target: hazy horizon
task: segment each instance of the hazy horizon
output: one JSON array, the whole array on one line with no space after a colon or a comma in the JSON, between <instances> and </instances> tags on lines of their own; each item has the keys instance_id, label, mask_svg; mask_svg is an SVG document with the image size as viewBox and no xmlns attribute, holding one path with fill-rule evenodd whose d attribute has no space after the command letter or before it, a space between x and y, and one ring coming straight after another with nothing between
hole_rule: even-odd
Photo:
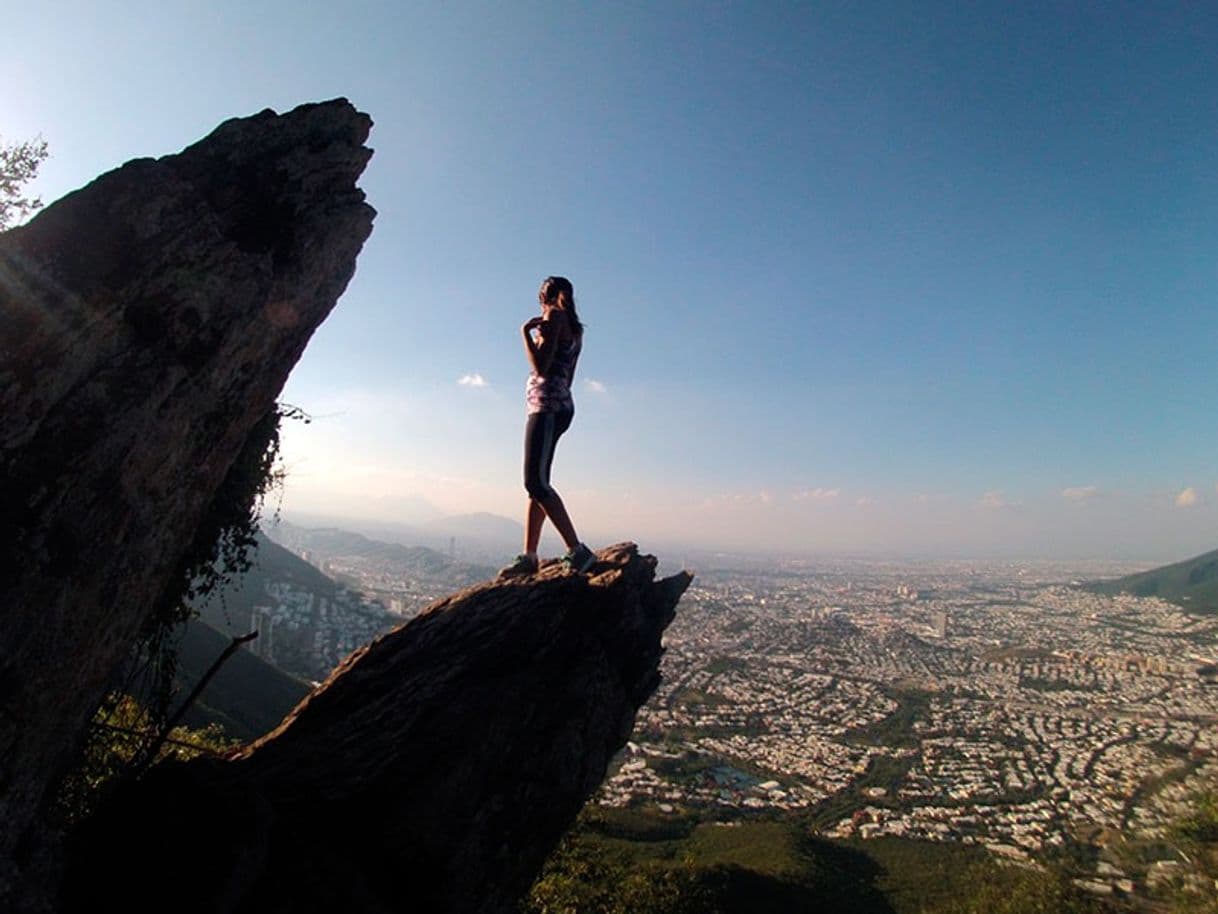
<instances>
[{"instance_id":1,"label":"hazy horizon","mask_svg":"<svg viewBox=\"0 0 1218 914\"><path fill-rule=\"evenodd\" d=\"M1218 547L1218 425L1213 420L1218 235L1217 8L1157 10L1130 3L1078 9L872 3L835 7L676 4L638 8L532 4L122 4L74 2L18 7L7 16L10 50L1 61L0 135L7 143L42 135L51 151L33 191L49 202L130 158L176 152L231 117L343 95L372 115L374 156L361 184L379 215L349 288L292 373L282 397L315 418L284 427L285 508L374 516L428 503L441 515L482 511L519 518L525 362L518 335L547 273L570 276L588 333L576 383L576 421L558 448L553 479L590 544L622 539L782 554L850 553L1178 560Z\"/></svg>"},{"instance_id":2,"label":"hazy horizon","mask_svg":"<svg viewBox=\"0 0 1218 914\"><path fill-rule=\"evenodd\" d=\"M903 549L879 546L854 548L761 547L745 542L734 545L721 542L653 536L631 536L618 531L594 531L588 538L594 549L624 541L635 541L644 552L656 553L669 569L689 560L687 567L711 557L726 559L737 558L775 567L790 562L815 564L836 562L933 564L937 563L1018 564L1056 564L1099 574L1097 569L1111 564L1114 575L1187 560L1214 549L1184 553L1166 552L1160 555L1136 553L1036 552L988 551L984 549ZM489 562L494 548L506 554L518 545L518 535L524 530L519 520L506 515L489 512L442 514L427 521L411 520L389 514L357 514L342 510L280 508L277 512L272 504L263 514L262 525L273 525L279 521L310 529L334 528L360 534L372 540L391 541L410 546L424 546L444 553L453 534L447 523L482 516L493 521L508 521L515 525L512 536L478 535L467 531L455 533L456 558ZM542 541L542 555L559 555L563 548L556 534L547 526Z\"/></svg>"}]
</instances>

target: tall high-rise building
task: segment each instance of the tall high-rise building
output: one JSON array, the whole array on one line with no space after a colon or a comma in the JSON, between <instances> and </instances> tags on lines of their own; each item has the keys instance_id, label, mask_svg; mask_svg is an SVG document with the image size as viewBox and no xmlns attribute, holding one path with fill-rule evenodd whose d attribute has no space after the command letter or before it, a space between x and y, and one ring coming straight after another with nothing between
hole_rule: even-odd
<instances>
[{"instance_id":1,"label":"tall high-rise building","mask_svg":"<svg viewBox=\"0 0 1218 914\"><path fill-rule=\"evenodd\" d=\"M946 611L937 611L932 614L932 623L935 636L940 639L944 639L947 637L948 615Z\"/></svg>"}]
</instances>

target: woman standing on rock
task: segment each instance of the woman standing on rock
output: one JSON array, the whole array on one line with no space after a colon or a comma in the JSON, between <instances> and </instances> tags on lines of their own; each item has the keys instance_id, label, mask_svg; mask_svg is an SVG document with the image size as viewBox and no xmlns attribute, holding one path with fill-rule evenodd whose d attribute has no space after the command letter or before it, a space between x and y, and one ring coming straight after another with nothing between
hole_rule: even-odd
<instances>
[{"instance_id":1,"label":"woman standing on rock","mask_svg":"<svg viewBox=\"0 0 1218 914\"><path fill-rule=\"evenodd\" d=\"M550 473L556 442L572 423L574 408L571 388L583 338L583 327L577 316L572 284L566 277L550 276L545 279L538 293L542 313L525 322L521 329L526 355L531 369L526 388L527 415L524 452L524 482L528 497L526 513L524 551L500 573L504 575L530 574L537 571L539 563L537 550L544 521L549 518L569 549L562 561L575 572L585 572L594 564L595 556L579 537L560 497L550 485Z\"/></svg>"}]
</instances>

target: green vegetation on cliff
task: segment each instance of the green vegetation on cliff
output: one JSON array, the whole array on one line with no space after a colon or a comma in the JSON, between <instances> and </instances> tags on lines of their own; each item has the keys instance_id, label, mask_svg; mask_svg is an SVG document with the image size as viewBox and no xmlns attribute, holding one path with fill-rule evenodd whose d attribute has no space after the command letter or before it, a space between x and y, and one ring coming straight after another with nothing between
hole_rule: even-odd
<instances>
[{"instance_id":1,"label":"green vegetation on cliff","mask_svg":"<svg viewBox=\"0 0 1218 914\"><path fill-rule=\"evenodd\" d=\"M90 814L111 785L130 772L130 766L152 740L159 724L139 702L127 695L115 693L108 696L91 721L84 748L75 766L60 783L55 802L57 817L69 824L75 824ZM221 725L213 723L200 728L181 726L172 729L154 761L169 759L183 760L205 754L216 755L234 747L237 743L225 734Z\"/></svg>"},{"instance_id":2,"label":"green vegetation on cliff","mask_svg":"<svg viewBox=\"0 0 1218 914\"><path fill-rule=\"evenodd\" d=\"M22 196L23 186L32 181L37 175L39 168L48 155L47 142L40 137L34 140L14 143L0 143L0 232L33 213L42 206L41 199Z\"/></svg>"}]
</instances>

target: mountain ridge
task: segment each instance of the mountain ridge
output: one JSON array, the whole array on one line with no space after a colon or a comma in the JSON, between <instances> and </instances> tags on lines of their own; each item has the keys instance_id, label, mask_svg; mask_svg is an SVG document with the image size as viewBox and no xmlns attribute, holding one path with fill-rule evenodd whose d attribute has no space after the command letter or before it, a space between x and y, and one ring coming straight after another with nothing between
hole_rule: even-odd
<instances>
[{"instance_id":1,"label":"mountain ridge","mask_svg":"<svg viewBox=\"0 0 1218 914\"><path fill-rule=\"evenodd\" d=\"M333 528L355 532L374 540L428 548L447 554L454 544L460 557L476 564L488 563L498 565L519 550L523 537L523 525L518 520L490 512L477 512L447 515L424 521L393 521L378 517L359 517L330 512L286 510L281 515L288 523L307 528ZM559 552L564 551L561 542L551 530L545 530L542 539L542 549Z\"/></svg>"},{"instance_id":2,"label":"mountain ridge","mask_svg":"<svg viewBox=\"0 0 1218 914\"><path fill-rule=\"evenodd\" d=\"M422 545L409 545L399 542L386 542L360 532L337 526L307 527L285 521L281 521L268 527L265 533L268 539L283 548L289 547L309 551L345 551L364 556L384 558L404 562L420 572L432 574L442 571L456 573L465 579L458 583L468 585L492 575L494 568L451 558L438 549Z\"/></svg>"},{"instance_id":3,"label":"mountain ridge","mask_svg":"<svg viewBox=\"0 0 1218 914\"><path fill-rule=\"evenodd\" d=\"M1112 580L1088 582L1083 587L1093 592L1110 595L1124 593L1146 597L1159 597L1198 615L1218 615L1218 549L1191 558Z\"/></svg>"},{"instance_id":4,"label":"mountain ridge","mask_svg":"<svg viewBox=\"0 0 1218 914\"><path fill-rule=\"evenodd\" d=\"M192 706L186 710L181 723L197 728L213 723L221 724L228 736L244 741L254 740L277 726L283 718L312 688L310 683L297 678L260 658L250 651L243 649L234 653L221 667ZM230 638L202 619L194 619L185 624L180 631L176 681L181 695L187 695L231 642Z\"/></svg>"}]
</instances>

